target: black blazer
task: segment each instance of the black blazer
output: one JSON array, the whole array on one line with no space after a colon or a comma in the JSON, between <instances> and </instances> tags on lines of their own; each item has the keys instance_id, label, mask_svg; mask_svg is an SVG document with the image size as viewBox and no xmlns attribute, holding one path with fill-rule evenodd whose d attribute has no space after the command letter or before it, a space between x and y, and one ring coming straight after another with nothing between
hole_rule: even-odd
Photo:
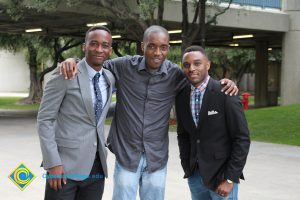
<instances>
[{"instance_id":1,"label":"black blazer","mask_svg":"<svg viewBox=\"0 0 300 200\"><path fill-rule=\"evenodd\" d=\"M195 126L192 116L190 106L190 98L191 86L189 85L180 93L176 96L176 109L178 126L177 129L181 163L185 174L185 178L189 177L193 173L195 169L199 170L205 185L213 190L225 179L229 179L237 183L239 182L239 178L243 178L242 170L243 170L249 150L250 144L249 132L247 123L239 97L225 95L221 90L222 87L219 81L210 79L203 98L198 127ZM198 168L196 166L198 162Z\"/></svg>"}]
</instances>

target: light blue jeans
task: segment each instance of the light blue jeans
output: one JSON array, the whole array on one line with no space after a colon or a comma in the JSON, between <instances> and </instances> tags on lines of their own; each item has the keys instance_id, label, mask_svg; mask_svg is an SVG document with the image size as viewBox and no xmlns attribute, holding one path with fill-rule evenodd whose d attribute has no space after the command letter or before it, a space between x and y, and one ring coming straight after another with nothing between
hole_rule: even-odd
<instances>
[{"instance_id":1,"label":"light blue jeans","mask_svg":"<svg viewBox=\"0 0 300 200\"><path fill-rule=\"evenodd\" d=\"M202 179L198 170L195 170L194 174L188 178L188 184L191 192L192 200L238 200L238 184L236 183L235 182L232 190L227 197L223 197L206 187L203 183Z\"/></svg>"},{"instance_id":2,"label":"light blue jeans","mask_svg":"<svg viewBox=\"0 0 300 200\"><path fill-rule=\"evenodd\" d=\"M137 190L139 186L139 190L140 200L164 200L166 178L167 170L167 166L160 170L156 171L152 173L147 172L147 165L146 160L144 154L141 157L138 168L136 172L132 172L127 170L120 165L116 160L115 164L114 177L113 200L136 200Z\"/></svg>"}]
</instances>

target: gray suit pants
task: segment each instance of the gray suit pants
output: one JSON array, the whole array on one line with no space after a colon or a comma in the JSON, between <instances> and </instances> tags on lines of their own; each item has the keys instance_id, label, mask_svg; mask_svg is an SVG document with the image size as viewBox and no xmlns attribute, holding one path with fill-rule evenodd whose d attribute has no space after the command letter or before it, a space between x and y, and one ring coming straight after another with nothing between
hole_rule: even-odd
<instances>
[{"instance_id":1,"label":"gray suit pants","mask_svg":"<svg viewBox=\"0 0 300 200\"><path fill-rule=\"evenodd\" d=\"M82 181L77 181L69 179L67 179L67 183L66 185L62 184L63 186L61 190L55 191L54 189L50 188L48 181L46 181L45 197L44 200L100 200L102 199L103 191L104 191L105 179L100 160L98 152L97 151L94 163L90 174L90 177Z\"/></svg>"}]
</instances>

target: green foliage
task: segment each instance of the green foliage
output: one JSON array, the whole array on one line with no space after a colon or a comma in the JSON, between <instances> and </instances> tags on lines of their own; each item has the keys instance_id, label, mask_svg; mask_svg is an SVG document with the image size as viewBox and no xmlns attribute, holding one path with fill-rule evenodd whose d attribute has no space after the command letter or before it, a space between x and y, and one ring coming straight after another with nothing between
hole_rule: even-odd
<instances>
[{"instance_id":1,"label":"green foliage","mask_svg":"<svg viewBox=\"0 0 300 200\"><path fill-rule=\"evenodd\" d=\"M211 69L210 72L211 72L213 76L217 77L218 79L226 77L232 79L239 81L243 74L247 72L249 73L253 73L254 71L255 55L255 50L251 49L226 48L207 48L206 51L212 63Z\"/></svg>"},{"instance_id":2,"label":"green foliage","mask_svg":"<svg viewBox=\"0 0 300 200\"><path fill-rule=\"evenodd\" d=\"M178 64L180 67L181 63L181 47L177 45L173 45L175 46L171 45L169 51L168 56L167 58L174 63Z\"/></svg>"},{"instance_id":3,"label":"green foliage","mask_svg":"<svg viewBox=\"0 0 300 200\"><path fill-rule=\"evenodd\" d=\"M63 55L64 58L68 58L72 57L79 58L83 58L84 56L84 54L82 50L82 46L80 45L76 47L73 47L73 48L66 50L68 51L64 51L62 55Z\"/></svg>"},{"instance_id":4,"label":"green foliage","mask_svg":"<svg viewBox=\"0 0 300 200\"><path fill-rule=\"evenodd\" d=\"M31 3L26 5L27 8L31 8L35 9L40 12L43 11L52 11L56 10L60 3L62 3L62 1L58 0L32 0L29 2ZM65 2L68 7L71 7L76 6L83 2L83 0L66 0Z\"/></svg>"},{"instance_id":5,"label":"green foliage","mask_svg":"<svg viewBox=\"0 0 300 200\"><path fill-rule=\"evenodd\" d=\"M141 0L139 1L139 5L140 15L141 19L145 20L152 19L153 17L154 10L158 7L158 0Z\"/></svg>"},{"instance_id":6,"label":"green foliage","mask_svg":"<svg viewBox=\"0 0 300 200\"><path fill-rule=\"evenodd\" d=\"M274 50L269 51L269 55L267 56L269 56L269 60L271 61L275 61L276 62L281 63L282 59L282 51L279 49L272 49Z\"/></svg>"},{"instance_id":7,"label":"green foliage","mask_svg":"<svg viewBox=\"0 0 300 200\"><path fill-rule=\"evenodd\" d=\"M0 97L0 109L21 109L19 110L32 109L37 110L39 108L39 104L26 105L22 105L18 104L18 101L22 98L20 97Z\"/></svg>"},{"instance_id":8,"label":"green foliage","mask_svg":"<svg viewBox=\"0 0 300 200\"><path fill-rule=\"evenodd\" d=\"M10 0L5 2L7 3L6 7L7 6L6 12L13 20L17 21L23 18L24 16L25 11L23 5L24 0Z\"/></svg>"},{"instance_id":9,"label":"green foliage","mask_svg":"<svg viewBox=\"0 0 300 200\"><path fill-rule=\"evenodd\" d=\"M7 50L11 52L15 52L22 49L25 46L26 42L26 37L25 39L22 35L16 34L12 34L0 33L0 49L4 49Z\"/></svg>"},{"instance_id":10,"label":"green foliage","mask_svg":"<svg viewBox=\"0 0 300 200\"><path fill-rule=\"evenodd\" d=\"M249 110L245 112L248 122L250 129L250 135L252 140L267 142L284 144L295 145L300 146L300 125L299 121L300 117L300 104L296 104L298 105L293 105L267 108L255 109Z\"/></svg>"},{"instance_id":11,"label":"green foliage","mask_svg":"<svg viewBox=\"0 0 300 200\"><path fill-rule=\"evenodd\" d=\"M120 52L123 56L126 55L135 55L136 53L137 48L136 47L136 42L126 41L119 41L117 42L118 44L118 48L119 54ZM115 58L118 57L115 53L114 51L111 57L111 58Z\"/></svg>"}]
</instances>

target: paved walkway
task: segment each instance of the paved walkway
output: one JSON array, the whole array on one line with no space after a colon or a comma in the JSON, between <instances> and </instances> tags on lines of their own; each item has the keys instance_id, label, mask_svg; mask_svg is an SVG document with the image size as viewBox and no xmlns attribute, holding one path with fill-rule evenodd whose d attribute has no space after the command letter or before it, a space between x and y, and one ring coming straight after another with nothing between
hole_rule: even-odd
<instances>
[{"instance_id":1,"label":"paved walkway","mask_svg":"<svg viewBox=\"0 0 300 200\"><path fill-rule=\"evenodd\" d=\"M36 128L36 121L34 117L22 117L0 117L0 199L11 200L39 200L43 199L45 179L43 179L43 175L44 171L39 167L42 160ZM300 179L300 147L289 146L285 145L278 145L256 142L252 142L250 152L244 173L247 181L242 181L239 188L239 199L244 200L300 200L300 195L299 185ZM168 171L166 193L166 200L189 200L190 198L186 180L182 179L183 174L181 169L176 138L176 134L170 132L170 158L168 164ZM28 166L37 177L33 181L24 191L19 190L7 177L21 161ZM110 200L112 192L112 176L114 165L114 157L111 153L109 156L109 178L106 182L105 191L103 199Z\"/></svg>"}]
</instances>

